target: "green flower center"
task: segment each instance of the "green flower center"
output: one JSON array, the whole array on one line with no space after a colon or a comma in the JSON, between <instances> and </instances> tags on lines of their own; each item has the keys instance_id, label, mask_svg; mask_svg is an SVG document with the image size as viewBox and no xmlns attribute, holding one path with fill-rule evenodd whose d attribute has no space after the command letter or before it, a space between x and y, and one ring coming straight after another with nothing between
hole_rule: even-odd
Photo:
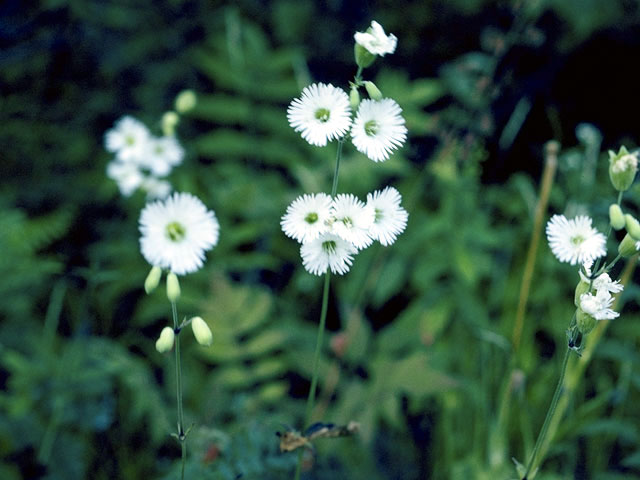
<instances>
[{"instance_id":1,"label":"green flower center","mask_svg":"<svg viewBox=\"0 0 640 480\"><path fill-rule=\"evenodd\" d=\"M580 235L575 235L577 236L571 237L570 242L573 246L578 246L584 242L585 240L585 238L584 237Z\"/></svg>"},{"instance_id":2,"label":"green flower center","mask_svg":"<svg viewBox=\"0 0 640 480\"><path fill-rule=\"evenodd\" d=\"M353 226L353 222L351 218L347 217L340 219L340 221L348 228L352 228Z\"/></svg>"},{"instance_id":3,"label":"green flower center","mask_svg":"<svg viewBox=\"0 0 640 480\"><path fill-rule=\"evenodd\" d=\"M369 136L374 136L378 133L379 127L378 123L374 120L369 120L369 121L365 123L364 127L365 133Z\"/></svg>"},{"instance_id":4,"label":"green flower center","mask_svg":"<svg viewBox=\"0 0 640 480\"><path fill-rule=\"evenodd\" d=\"M318 217L317 213L313 212L310 212L304 219L307 223L311 224L315 223L318 219Z\"/></svg>"},{"instance_id":5,"label":"green flower center","mask_svg":"<svg viewBox=\"0 0 640 480\"><path fill-rule=\"evenodd\" d=\"M135 137L131 135L127 135L125 138L125 143L129 146L131 146L135 144Z\"/></svg>"},{"instance_id":6,"label":"green flower center","mask_svg":"<svg viewBox=\"0 0 640 480\"><path fill-rule=\"evenodd\" d=\"M375 213L374 222L377 223L383 218L383 211L377 208L375 208Z\"/></svg>"},{"instance_id":7,"label":"green flower center","mask_svg":"<svg viewBox=\"0 0 640 480\"><path fill-rule=\"evenodd\" d=\"M325 123L329 120L330 116L330 112L329 110L324 108L321 108L315 111L315 118L320 121L320 122Z\"/></svg>"},{"instance_id":8,"label":"green flower center","mask_svg":"<svg viewBox=\"0 0 640 480\"><path fill-rule=\"evenodd\" d=\"M184 239L186 232L185 228L181 224L177 222L170 222L166 227L166 233L169 239L174 242L178 242Z\"/></svg>"},{"instance_id":9,"label":"green flower center","mask_svg":"<svg viewBox=\"0 0 640 480\"><path fill-rule=\"evenodd\" d=\"M336 252L337 246L335 241L331 240L322 243L322 247L323 251L329 254L332 254Z\"/></svg>"}]
</instances>

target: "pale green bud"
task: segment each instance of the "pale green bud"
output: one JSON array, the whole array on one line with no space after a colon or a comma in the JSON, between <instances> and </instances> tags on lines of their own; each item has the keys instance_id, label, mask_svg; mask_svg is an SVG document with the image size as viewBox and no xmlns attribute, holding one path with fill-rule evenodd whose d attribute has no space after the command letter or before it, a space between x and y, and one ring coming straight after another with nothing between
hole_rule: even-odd
<instances>
[{"instance_id":1,"label":"pale green bud","mask_svg":"<svg viewBox=\"0 0 640 480\"><path fill-rule=\"evenodd\" d=\"M197 98L195 92L192 90L184 90L178 94L175 100L175 108L178 113L183 114L188 112L192 110L196 106L197 102Z\"/></svg>"},{"instance_id":2,"label":"pale green bud","mask_svg":"<svg viewBox=\"0 0 640 480\"><path fill-rule=\"evenodd\" d=\"M168 136L175 136L175 129L179 122L179 117L177 113L173 111L168 111L163 114L161 121L163 135Z\"/></svg>"},{"instance_id":3,"label":"pale green bud","mask_svg":"<svg viewBox=\"0 0 640 480\"><path fill-rule=\"evenodd\" d=\"M194 336L195 336L196 340L200 345L209 346L211 345L213 340L211 331L209 327L205 321L200 317L196 316L191 319L191 324Z\"/></svg>"},{"instance_id":4,"label":"pale green bud","mask_svg":"<svg viewBox=\"0 0 640 480\"><path fill-rule=\"evenodd\" d=\"M172 349L174 343L175 337L175 333L173 329L167 326L168 327L164 327L155 345L156 349L159 353L164 353Z\"/></svg>"},{"instance_id":5,"label":"pale green bud","mask_svg":"<svg viewBox=\"0 0 640 480\"><path fill-rule=\"evenodd\" d=\"M145 280L144 285L145 293L150 294L158 285L161 277L162 271L161 267L154 266L150 271Z\"/></svg>"},{"instance_id":6,"label":"pale green bud","mask_svg":"<svg viewBox=\"0 0 640 480\"><path fill-rule=\"evenodd\" d=\"M629 257L637 252L636 245L636 241L627 233L621 242L618 247L618 253L624 257Z\"/></svg>"},{"instance_id":7,"label":"pale green bud","mask_svg":"<svg viewBox=\"0 0 640 480\"><path fill-rule=\"evenodd\" d=\"M618 204L612 204L609 208L609 212L610 224L615 230L619 230L625 227L626 221L623 212L621 208Z\"/></svg>"},{"instance_id":8,"label":"pale green bud","mask_svg":"<svg viewBox=\"0 0 640 480\"><path fill-rule=\"evenodd\" d=\"M360 101L360 95L357 87L353 86L350 91L350 104L352 111L356 111L359 105Z\"/></svg>"},{"instance_id":9,"label":"pale green bud","mask_svg":"<svg viewBox=\"0 0 640 480\"><path fill-rule=\"evenodd\" d=\"M638 169L638 162L637 153L630 153L623 145L617 154L612 151L609 151L609 173L611 181L615 189L619 191L627 191L633 182Z\"/></svg>"},{"instance_id":10,"label":"pale green bud","mask_svg":"<svg viewBox=\"0 0 640 480\"><path fill-rule=\"evenodd\" d=\"M356 42L354 49L356 63L360 68L365 68L371 65L376 59L376 55L371 53L364 47Z\"/></svg>"},{"instance_id":11,"label":"pale green bud","mask_svg":"<svg viewBox=\"0 0 640 480\"><path fill-rule=\"evenodd\" d=\"M640 240L640 224L633 216L629 214L624 214L625 222L625 226L628 233L633 239L637 241Z\"/></svg>"},{"instance_id":12,"label":"pale green bud","mask_svg":"<svg viewBox=\"0 0 640 480\"><path fill-rule=\"evenodd\" d=\"M364 85L370 98L377 101L382 100L383 96L381 92L374 83L369 81L364 81Z\"/></svg>"},{"instance_id":13,"label":"pale green bud","mask_svg":"<svg viewBox=\"0 0 640 480\"><path fill-rule=\"evenodd\" d=\"M167 275L166 284L167 292L167 296L170 302L175 302L179 299L181 292L178 278L176 274L171 272Z\"/></svg>"},{"instance_id":14,"label":"pale green bud","mask_svg":"<svg viewBox=\"0 0 640 480\"><path fill-rule=\"evenodd\" d=\"M576 307L580 307L580 297L581 295L589 292L590 288L590 282L581 279L579 283L577 284L574 295L574 302L576 306Z\"/></svg>"},{"instance_id":15,"label":"pale green bud","mask_svg":"<svg viewBox=\"0 0 640 480\"><path fill-rule=\"evenodd\" d=\"M579 331L584 335L586 335L594 329L598 321L593 317L585 312L579 307L576 311L576 324Z\"/></svg>"}]
</instances>

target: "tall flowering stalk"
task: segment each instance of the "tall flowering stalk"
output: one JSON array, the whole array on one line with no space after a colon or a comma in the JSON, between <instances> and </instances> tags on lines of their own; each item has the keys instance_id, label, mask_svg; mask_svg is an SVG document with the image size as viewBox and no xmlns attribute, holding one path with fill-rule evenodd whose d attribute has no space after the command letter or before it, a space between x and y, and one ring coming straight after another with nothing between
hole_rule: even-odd
<instances>
[{"instance_id":1,"label":"tall flowering stalk","mask_svg":"<svg viewBox=\"0 0 640 480\"><path fill-rule=\"evenodd\" d=\"M562 362L559 379L544 421L533 449L526 466L517 464L521 480L531 480L536 476L539 466L542 462L550 441L547 435L551 426L557 427L559 420L556 410L564 394L565 377L570 355L573 350L579 357L584 349L586 338L597 326L600 321L616 319L620 315L615 309L616 297L624 288L624 282L612 279L609 274L613 267L621 258L634 256L640 248L640 224L632 215L622 213L622 201L624 192L629 189L637 173L637 154L631 154L623 146L618 153L609 152L610 160L609 173L612 185L618 192L618 201L609 207L609 227L606 236L592 227L592 219L587 216L580 216L569 220L563 215L554 215L547 224L546 233L550 248L559 261L581 266L578 273L579 280L574 293L575 312L567 330L567 345ZM618 246L617 256L608 262L602 260L606 257L606 245L607 241L613 229L618 230L626 229L626 235Z\"/></svg>"},{"instance_id":2,"label":"tall flowering stalk","mask_svg":"<svg viewBox=\"0 0 640 480\"><path fill-rule=\"evenodd\" d=\"M348 94L343 90L330 84L317 83L304 88L300 97L293 100L286 111L289 124L311 145L322 147L335 140L337 145L335 166L330 196L324 193L305 194L295 199L288 207L281 220L281 226L284 233L300 243L300 251L303 267L311 274L324 277L321 312L314 356L312 378L306 405L304 421L307 426L311 421L318 380L318 368L326 321L331 273L341 275L348 272L358 252L377 241L386 246L391 245L406 227L408 214L401 206L402 197L395 188L389 187L367 194L366 203L352 194L337 192L338 180L343 147L349 138L355 148L374 162L384 161L406 141L407 129L398 104L390 98L384 98L373 82L363 80L362 73L376 58L395 51L397 40L393 35L386 35L378 22L372 22L370 29L355 34L355 56L358 69ZM295 478L300 479L302 462L302 450L300 450ZM369 97L361 101L359 92L364 87Z\"/></svg>"},{"instance_id":3,"label":"tall flowering stalk","mask_svg":"<svg viewBox=\"0 0 640 480\"><path fill-rule=\"evenodd\" d=\"M150 294L159 284L163 269L167 272L166 280L167 296L170 302L173 322L173 327L164 327L156 343L156 349L161 353L170 351L175 344L176 392L177 412L177 432L173 434L180 444L182 461L181 478L183 478L186 459L186 442L189 429L185 429L184 415L180 342L180 334L184 327L190 325L197 342L208 347L212 342L212 334L206 322L198 316L179 322L177 310L177 302L181 294L178 276L195 272L203 266L205 253L217 244L219 236L219 225L214 212L208 210L199 199L189 193L175 193L165 201L157 201L146 205L140 216L140 244L142 255L153 266L145 282L145 291Z\"/></svg>"}]
</instances>

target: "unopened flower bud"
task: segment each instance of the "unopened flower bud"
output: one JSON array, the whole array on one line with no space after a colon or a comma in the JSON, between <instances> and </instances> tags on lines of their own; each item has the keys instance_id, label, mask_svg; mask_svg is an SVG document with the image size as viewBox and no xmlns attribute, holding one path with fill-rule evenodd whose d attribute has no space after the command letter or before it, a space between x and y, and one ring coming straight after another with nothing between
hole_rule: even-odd
<instances>
[{"instance_id":1,"label":"unopened flower bud","mask_svg":"<svg viewBox=\"0 0 640 480\"><path fill-rule=\"evenodd\" d=\"M172 349L174 342L175 338L175 334L173 329L167 326L168 327L164 327L155 345L157 352L164 353Z\"/></svg>"},{"instance_id":2,"label":"unopened flower bud","mask_svg":"<svg viewBox=\"0 0 640 480\"><path fill-rule=\"evenodd\" d=\"M611 181L615 189L619 191L627 191L633 182L638 169L638 162L637 153L630 153L623 145L617 154L612 151L609 151L609 173Z\"/></svg>"},{"instance_id":3,"label":"unopened flower bud","mask_svg":"<svg viewBox=\"0 0 640 480\"><path fill-rule=\"evenodd\" d=\"M633 216L629 214L624 214L625 222L625 226L628 233L633 239L637 241L640 240L640 224Z\"/></svg>"},{"instance_id":4,"label":"unopened flower bud","mask_svg":"<svg viewBox=\"0 0 640 480\"><path fill-rule=\"evenodd\" d=\"M579 307L576 311L576 324L579 331L585 336L595 328L597 321L594 317L586 313Z\"/></svg>"},{"instance_id":5,"label":"unopened flower bud","mask_svg":"<svg viewBox=\"0 0 640 480\"><path fill-rule=\"evenodd\" d=\"M368 51L365 47L357 43L356 42L354 49L356 63L358 67L365 68L371 65L375 60L376 56Z\"/></svg>"},{"instance_id":6,"label":"unopened flower bud","mask_svg":"<svg viewBox=\"0 0 640 480\"><path fill-rule=\"evenodd\" d=\"M209 327L205 321L200 317L195 316L191 320L191 324L194 336L195 336L196 340L200 345L209 346L212 344L212 333Z\"/></svg>"},{"instance_id":7,"label":"unopened flower bud","mask_svg":"<svg viewBox=\"0 0 640 480\"><path fill-rule=\"evenodd\" d=\"M377 101L382 100L383 96L381 92L373 82L369 81L365 81L364 84L368 94L370 98Z\"/></svg>"},{"instance_id":8,"label":"unopened flower bud","mask_svg":"<svg viewBox=\"0 0 640 480\"><path fill-rule=\"evenodd\" d=\"M610 205L609 210L609 217L611 226L616 230L619 230L625 227L626 221L622 210L619 205L614 203L614 204Z\"/></svg>"},{"instance_id":9,"label":"unopened flower bud","mask_svg":"<svg viewBox=\"0 0 640 480\"><path fill-rule=\"evenodd\" d=\"M145 293L150 294L158 285L161 277L162 271L161 267L154 266L150 271L145 280L144 285Z\"/></svg>"},{"instance_id":10,"label":"unopened flower bud","mask_svg":"<svg viewBox=\"0 0 640 480\"><path fill-rule=\"evenodd\" d=\"M161 121L163 135L168 136L175 136L175 129L179 122L179 117L177 113L173 111L168 111L163 114Z\"/></svg>"},{"instance_id":11,"label":"unopened flower bud","mask_svg":"<svg viewBox=\"0 0 640 480\"><path fill-rule=\"evenodd\" d=\"M350 105L352 110L355 111L357 110L360 103L360 97L358 89L356 86L353 86L350 91Z\"/></svg>"},{"instance_id":12,"label":"unopened flower bud","mask_svg":"<svg viewBox=\"0 0 640 480\"><path fill-rule=\"evenodd\" d=\"M188 112L192 110L196 106L197 100L196 93L192 90L184 90L178 94L175 100L175 108L178 113L183 114Z\"/></svg>"},{"instance_id":13,"label":"unopened flower bud","mask_svg":"<svg viewBox=\"0 0 640 480\"><path fill-rule=\"evenodd\" d=\"M170 302L175 302L179 299L181 292L178 278L176 274L171 272L167 275L166 284L167 292L167 296Z\"/></svg>"},{"instance_id":14,"label":"unopened flower bud","mask_svg":"<svg viewBox=\"0 0 640 480\"><path fill-rule=\"evenodd\" d=\"M636 241L627 233L621 242L618 247L618 253L624 257L628 257L635 254L638 251L636 247Z\"/></svg>"},{"instance_id":15,"label":"unopened flower bud","mask_svg":"<svg viewBox=\"0 0 640 480\"><path fill-rule=\"evenodd\" d=\"M574 302L577 308L580 306L580 297L581 295L589 292L590 288L590 282L581 279L579 283L577 285L575 291L574 298Z\"/></svg>"}]
</instances>

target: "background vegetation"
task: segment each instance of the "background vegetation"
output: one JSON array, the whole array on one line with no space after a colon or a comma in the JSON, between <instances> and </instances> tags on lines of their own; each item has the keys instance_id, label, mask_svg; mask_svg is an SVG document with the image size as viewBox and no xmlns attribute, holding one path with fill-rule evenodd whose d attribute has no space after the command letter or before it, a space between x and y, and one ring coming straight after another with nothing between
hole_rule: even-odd
<instances>
[{"instance_id":1,"label":"background vegetation","mask_svg":"<svg viewBox=\"0 0 640 480\"><path fill-rule=\"evenodd\" d=\"M401 192L410 215L407 230L392 248L376 247L360 253L350 274L333 279L316 417L338 423L361 422L361 434L355 438L319 441L304 476L310 479L516 478L511 457L525 461L543 419L556 380L577 276L574 268L557 263L544 243L540 245L520 349L514 354L512 332L543 162L543 143L554 138L563 144L549 212L589 212L602 231L613 195L602 150L637 146L639 98L632 64L638 59L640 7L636 1L542 0L535 2L446 1L360 2L293 0L220 2L185 0L122 2L51 0L2 3L0 16L0 479L175 478L179 449L169 434L174 422L174 376L170 359L155 352L154 342L171 313L161 291L147 297L141 287L149 269L139 252L137 222L144 197L122 198L104 172L110 156L103 150L103 134L122 114L133 114L157 131L161 115L184 87L199 92L198 108L178 127L188 157L171 178L177 190L193 192L215 211L221 223L221 238L203 270L184 279L180 312L204 316L213 330L214 346L205 349L187 340L184 353L186 417L197 425L190 435L189 479L290 478L296 454L279 454L275 431L300 425L309 384L322 280L303 272L296 244L281 233L278 220L291 200L303 192L329 191L334 150L310 148L286 123L286 105L312 80L346 87L354 72L352 35L375 19L399 38L398 51L370 68L379 88L403 107L410 134L409 144L385 164L375 164L347 147L338 190L360 195L391 183ZM573 395L540 478L628 479L640 475L640 403L638 286L625 289L623 315L612 323ZM503 419L497 413L507 384L512 406ZM633 187L626 207L636 215L640 190Z\"/></svg>"}]
</instances>

